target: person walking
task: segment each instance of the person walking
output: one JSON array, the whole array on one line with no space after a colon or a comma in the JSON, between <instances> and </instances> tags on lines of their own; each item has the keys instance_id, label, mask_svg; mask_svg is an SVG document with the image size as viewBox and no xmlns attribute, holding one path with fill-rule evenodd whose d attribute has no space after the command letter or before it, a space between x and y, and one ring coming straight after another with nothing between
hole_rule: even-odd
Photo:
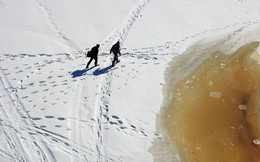
<instances>
[{"instance_id":1,"label":"person walking","mask_svg":"<svg viewBox=\"0 0 260 162\"><path fill-rule=\"evenodd\" d=\"M89 51L90 59L87 64L86 68L88 68L90 64L92 61L92 60L96 60L95 61L94 63L96 67L98 64L97 65L98 61L98 54L100 45L98 44L95 46Z\"/></svg>"},{"instance_id":2,"label":"person walking","mask_svg":"<svg viewBox=\"0 0 260 162\"><path fill-rule=\"evenodd\" d=\"M112 62L112 67L116 66L115 65L115 63L119 63L118 54L121 56L120 49L120 42L119 41L115 44L114 44L110 50L110 54L113 53L114 54L114 58Z\"/></svg>"}]
</instances>

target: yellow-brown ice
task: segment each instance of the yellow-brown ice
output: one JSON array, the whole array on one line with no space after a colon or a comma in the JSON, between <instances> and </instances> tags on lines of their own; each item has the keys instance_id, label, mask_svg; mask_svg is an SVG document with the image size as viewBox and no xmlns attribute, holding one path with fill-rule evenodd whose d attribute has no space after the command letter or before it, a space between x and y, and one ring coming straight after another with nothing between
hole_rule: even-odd
<instances>
[{"instance_id":1,"label":"yellow-brown ice","mask_svg":"<svg viewBox=\"0 0 260 162\"><path fill-rule=\"evenodd\" d=\"M259 114L260 88L260 67L255 59L249 55L254 55L260 42L252 42L242 47L231 55L227 55L220 53L216 53L206 60L187 77L177 83L173 94L173 98L169 106L164 113L165 125L170 137L177 147L182 162L190 162L197 161L204 162L212 162L216 161L223 162L247 162L260 161L260 135L259 124L260 118Z\"/></svg>"}]
</instances>

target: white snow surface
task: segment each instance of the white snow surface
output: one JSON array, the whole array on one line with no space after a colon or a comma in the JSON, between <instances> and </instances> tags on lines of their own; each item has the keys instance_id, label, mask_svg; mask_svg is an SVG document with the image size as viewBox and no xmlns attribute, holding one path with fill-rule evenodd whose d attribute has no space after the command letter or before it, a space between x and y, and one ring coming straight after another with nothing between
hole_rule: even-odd
<instances>
[{"instance_id":1,"label":"white snow surface","mask_svg":"<svg viewBox=\"0 0 260 162\"><path fill-rule=\"evenodd\" d=\"M260 20L260 0L254 0L123 0L4 0L0 0L0 125L0 162L14 161L25 162L48 161L52 162L89 161L111 161L136 162L155 161L154 155L159 156L155 158L160 160L160 155L149 151L155 139L162 139L161 135L156 132L156 116L161 110L164 100L163 96L164 72L171 60L180 55L191 45L198 41L208 41L226 35L235 36L241 42L250 41L238 35L242 32L249 32L259 28ZM84 69L89 58L85 58L85 52L98 43L101 45L99 55L99 66L94 67L92 62L90 69ZM122 42L120 62L115 67L111 67L112 54L108 54L112 44L119 40ZM172 159L163 157L164 161L175 161Z\"/></svg>"}]
</instances>

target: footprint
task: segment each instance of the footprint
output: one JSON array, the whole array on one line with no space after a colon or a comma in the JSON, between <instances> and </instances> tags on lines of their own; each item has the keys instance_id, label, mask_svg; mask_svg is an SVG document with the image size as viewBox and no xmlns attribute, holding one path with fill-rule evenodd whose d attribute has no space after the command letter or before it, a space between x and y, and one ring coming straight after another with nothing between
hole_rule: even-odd
<instances>
[{"instance_id":1,"label":"footprint","mask_svg":"<svg viewBox=\"0 0 260 162\"><path fill-rule=\"evenodd\" d=\"M41 120L41 118L37 117L33 117L30 119L35 120Z\"/></svg>"},{"instance_id":2,"label":"footprint","mask_svg":"<svg viewBox=\"0 0 260 162\"><path fill-rule=\"evenodd\" d=\"M109 121L109 117L107 115L103 115L104 118L108 121Z\"/></svg>"},{"instance_id":3,"label":"footprint","mask_svg":"<svg viewBox=\"0 0 260 162\"><path fill-rule=\"evenodd\" d=\"M65 142L64 144L69 147L72 146L70 144Z\"/></svg>"},{"instance_id":4,"label":"footprint","mask_svg":"<svg viewBox=\"0 0 260 162\"><path fill-rule=\"evenodd\" d=\"M45 83L47 81L39 81L39 84Z\"/></svg>"},{"instance_id":5,"label":"footprint","mask_svg":"<svg viewBox=\"0 0 260 162\"><path fill-rule=\"evenodd\" d=\"M35 94L39 91L34 91L30 94Z\"/></svg>"},{"instance_id":6,"label":"footprint","mask_svg":"<svg viewBox=\"0 0 260 162\"><path fill-rule=\"evenodd\" d=\"M28 86L33 86L34 84L35 83L32 83L28 84Z\"/></svg>"},{"instance_id":7,"label":"footprint","mask_svg":"<svg viewBox=\"0 0 260 162\"><path fill-rule=\"evenodd\" d=\"M57 119L62 121L67 119L63 117L58 117Z\"/></svg>"},{"instance_id":8,"label":"footprint","mask_svg":"<svg viewBox=\"0 0 260 162\"><path fill-rule=\"evenodd\" d=\"M109 123L113 125L117 125L119 123L111 121Z\"/></svg>"},{"instance_id":9,"label":"footprint","mask_svg":"<svg viewBox=\"0 0 260 162\"><path fill-rule=\"evenodd\" d=\"M120 124L122 124L124 123L120 120L116 121Z\"/></svg>"},{"instance_id":10,"label":"footprint","mask_svg":"<svg viewBox=\"0 0 260 162\"><path fill-rule=\"evenodd\" d=\"M24 96L24 97L21 98L24 99L28 98L28 96Z\"/></svg>"},{"instance_id":11,"label":"footprint","mask_svg":"<svg viewBox=\"0 0 260 162\"><path fill-rule=\"evenodd\" d=\"M21 70L15 73L20 73L24 71L22 70Z\"/></svg>"},{"instance_id":12,"label":"footprint","mask_svg":"<svg viewBox=\"0 0 260 162\"><path fill-rule=\"evenodd\" d=\"M55 117L53 116L48 115L46 116L45 117L45 118L50 119Z\"/></svg>"},{"instance_id":13,"label":"footprint","mask_svg":"<svg viewBox=\"0 0 260 162\"><path fill-rule=\"evenodd\" d=\"M121 126L120 129L127 129L127 127L123 126Z\"/></svg>"},{"instance_id":14,"label":"footprint","mask_svg":"<svg viewBox=\"0 0 260 162\"><path fill-rule=\"evenodd\" d=\"M115 115L112 115L112 118L117 119L119 119L119 117Z\"/></svg>"},{"instance_id":15,"label":"footprint","mask_svg":"<svg viewBox=\"0 0 260 162\"><path fill-rule=\"evenodd\" d=\"M144 136L148 136L144 131L140 131Z\"/></svg>"}]
</instances>

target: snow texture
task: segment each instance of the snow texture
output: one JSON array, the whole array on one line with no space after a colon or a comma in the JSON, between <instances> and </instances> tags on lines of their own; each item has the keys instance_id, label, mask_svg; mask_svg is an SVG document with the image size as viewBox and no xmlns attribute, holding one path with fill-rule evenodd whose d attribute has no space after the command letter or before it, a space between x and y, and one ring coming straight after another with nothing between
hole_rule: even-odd
<instances>
[{"instance_id":1,"label":"snow texture","mask_svg":"<svg viewBox=\"0 0 260 162\"><path fill-rule=\"evenodd\" d=\"M163 153L149 150L153 147L154 141L162 139L163 133L156 131L157 116L168 97L162 94L165 81L164 73L170 61L180 55L191 45L198 41L213 39L227 35L239 41L244 40L240 33L245 31L249 32L259 28L260 0L129 0L125 1L115 0L111 1L107 0L65 0L61 1L45 0L0 0L0 103L0 161L6 162L13 161L25 162L46 161L54 162L81 161L152 161L164 158L164 161L174 161L174 159L162 157ZM91 64L90 68L84 69L89 58L86 58L85 53L98 43L101 45L99 56L99 67ZM115 67L111 66L113 56L109 52L110 47L119 39L122 43L120 62ZM239 44L233 43L234 48Z\"/></svg>"}]
</instances>

